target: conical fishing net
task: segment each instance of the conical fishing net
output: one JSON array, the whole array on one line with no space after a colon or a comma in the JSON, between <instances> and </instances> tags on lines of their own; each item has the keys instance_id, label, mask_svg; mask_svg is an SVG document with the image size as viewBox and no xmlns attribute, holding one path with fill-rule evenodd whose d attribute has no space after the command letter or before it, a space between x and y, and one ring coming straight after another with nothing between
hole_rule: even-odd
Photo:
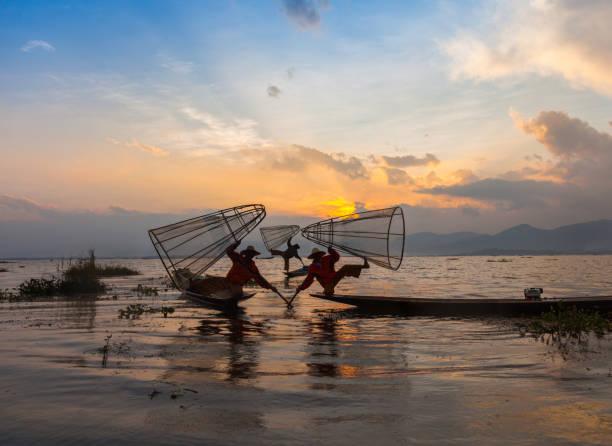
<instances>
[{"instance_id":1,"label":"conical fishing net","mask_svg":"<svg viewBox=\"0 0 612 446\"><path fill-rule=\"evenodd\" d=\"M334 218L312 224L302 229L302 236L323 246L331 246L337 249L356 256L365 257L371 262L382 267L394 270L398 269L402 263L405 235L404 219L401 207L394 207L385 209L362 212Z\"/></svg>"},{"instance_id":2,"label":"conical fishing net","mask_svg":"<svg viewBox=\"0 0 612 446\"><path fill-rule=\"evenodd\" d=\"M266 214L264 206L259 204L250 204L218 211L158 228L149 230L149 235L154 246L171 279L179 289L183 290L187 288L189 280L202 274L224 255L227 248L237 240L241 240L261 222Z\"/></svg>"},{"instance_id":3,"label":"conical fishing net","mask_svg":"<svg viewBox=\"0 0 612 446\"><path fill-rule=\"evenodd\" d=\"M281 225L277 226L265 227L260 228L261 236L268 251L282 247L290 238L299 233L300 227L296 225Z\"/></svg>"}]
</instances>

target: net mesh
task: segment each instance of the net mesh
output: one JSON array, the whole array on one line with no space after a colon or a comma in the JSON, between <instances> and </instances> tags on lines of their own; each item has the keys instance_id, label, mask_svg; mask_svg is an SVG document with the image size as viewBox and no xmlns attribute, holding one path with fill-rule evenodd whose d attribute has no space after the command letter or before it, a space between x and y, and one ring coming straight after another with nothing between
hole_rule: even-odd
<instances>
[{"instance_id":1,"label":"net mesh","mask_svg":"<svg viewBox=\"0 0 612 446\"><path fill-rule=\"evenodd\" d=\"M222 210L165 226L149 230L149 235L154 246L171 279L179 289L184 290L188 286L189 280L202 274L224 255L227 248L237 240L241 240L261 222L266 214L264 206L259 204L250 204Z\"/></svg>"},{"instance_id":2,"label":"net mesh","mask_svg":"<svg viewBox=\"0 0 612 446\"><path fill-rule=\"evenodd\" d=\"M280 225L278 226L264 227L260 228L261 236L268 251L279 248L287 242L290 238L299 233L300 227L296 225Z\"/></svg>"},{"instance_id":3,"label":"net mesh","mask_svg":"<svg viewBox=\"0 0 612 446\"><path fill-rule=\"evenodd\" d=\"M404 217L401 207L395 207L386 209L367 211L329 219L312 224L302 229L302 234L305 238L325 246L332 246L342 251L356 256L365 257L372 263L388 269L396 270L400 267L403 257L405 234Z\"/></svg>"}]
</instances>

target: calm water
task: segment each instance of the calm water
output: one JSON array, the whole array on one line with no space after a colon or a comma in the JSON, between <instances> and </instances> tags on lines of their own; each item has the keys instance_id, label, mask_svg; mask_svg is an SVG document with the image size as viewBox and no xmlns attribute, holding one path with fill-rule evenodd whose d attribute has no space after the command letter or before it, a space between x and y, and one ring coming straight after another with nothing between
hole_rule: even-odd
<instances>
[{"instance_id":1,"label":"calm water","mask_svg":"<svg viewBox=\"0 0 612 446\"><path fill-rule=\"evenodd\" d=\"M119 260L144 272L141 276L108 280L110 293L95 300L0 303L0 444L60 443L65 444L190 444L312 444L324 442L335 444L612 444L612 344L609 338L591 340L587 346L563 358L555 348L519 334L512 319L449 319L393 316L365 317L345 306L300 295L293 311L288 311L276 295L263 291L243 305L242 311L230 314L195 306L164 287L162 266L155 260ZM359 279L339 285L337 292L465 298L476 296L520 297L525 286L543 286L546 297L611 293L612 285L612 256L560 256L552 257L506 257L506 263L499 257L441 257L407 258L400 272L389 272L374 266ZM2 263L10 272L0 273L0 288L14 287L25 279L57 272L56 260ZM118 319L118 311L132 303L176 308L166 319L159 313L147 313L135 319ZM259 260L260 269L283 289L279 260ZM160 297L138 297L131 291L138 283L160 288ZM109 334L109 354L104 367L100 350ZM223 272L228 264L219 264L217 273Z\"/></svg>"}]
</instances>

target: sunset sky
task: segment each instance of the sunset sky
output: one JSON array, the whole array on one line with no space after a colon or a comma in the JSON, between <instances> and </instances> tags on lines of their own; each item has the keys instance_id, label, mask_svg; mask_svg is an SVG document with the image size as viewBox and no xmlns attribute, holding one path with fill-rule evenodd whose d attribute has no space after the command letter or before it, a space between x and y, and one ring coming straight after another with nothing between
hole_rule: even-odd
<instances>
[{"instance_id":1,"label":"sunset sky","mask_svg":"<svg viewBox=\"0 0 612 446\"><path fill-rule=\"evenodd\" d=\"M104 217L128 212L141 215L177 215L253 202L265 203L271 215L320 217L403 204L408 232L469 230L495 232L521 222L546 227L612 217L612 2L604 0L426 1L289 0L281 1L3 1L0 7L0 222L38 221L76 216Z\"/></svg>"}]
</instances>

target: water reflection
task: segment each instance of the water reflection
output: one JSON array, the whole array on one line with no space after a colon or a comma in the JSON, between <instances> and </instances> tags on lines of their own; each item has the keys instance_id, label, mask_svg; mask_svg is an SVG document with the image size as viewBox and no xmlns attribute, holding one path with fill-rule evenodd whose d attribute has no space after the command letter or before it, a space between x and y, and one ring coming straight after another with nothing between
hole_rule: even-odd
<instances>
[{"instance_id":1,"label":"water reflection","mask_svg":"<svg viewBox=\"0 0 612 446\"><path fill-rule=\"evenodd\" d=\"M339 375L339 369L337 359L339 355L338 342L338 325L336 320L332 317L323 317L318 320L308 321L307 325L307 334L309 338L307 350L309 357L306 363L308 375L315 377L335 377Z\"/></svg>"},{"instance_id":2,"label":"water reflection","mask_svg":"<svg viewBox=\"0 0 612 446\"><path fill-rule=\"evenodd\" d=\"M90 298L83 298L76 300L68 300L60 303L57 307L57 319L59 319L61 325L66 328L85 329L89 331L93 330L95 323L97 302L95 297Z\"/></svg>"},{"instance_id":3,"label":"water reflection","mask_svg":"<svg viewBox=\"0 0 612 446\"><path fill-rule=\"evenodd\" d=\"M226 342L228 351L226 355L222 355L228 360L225 369L228 381L233 381L244 379L256 378L259 359L258 351L261 337L266 335L267 329L264 323L251 321L245 315L244 311L239 309L231 312L222 312L200 321L196 329L202 336L222 336Z\"/></svg>"}]
</instances>

